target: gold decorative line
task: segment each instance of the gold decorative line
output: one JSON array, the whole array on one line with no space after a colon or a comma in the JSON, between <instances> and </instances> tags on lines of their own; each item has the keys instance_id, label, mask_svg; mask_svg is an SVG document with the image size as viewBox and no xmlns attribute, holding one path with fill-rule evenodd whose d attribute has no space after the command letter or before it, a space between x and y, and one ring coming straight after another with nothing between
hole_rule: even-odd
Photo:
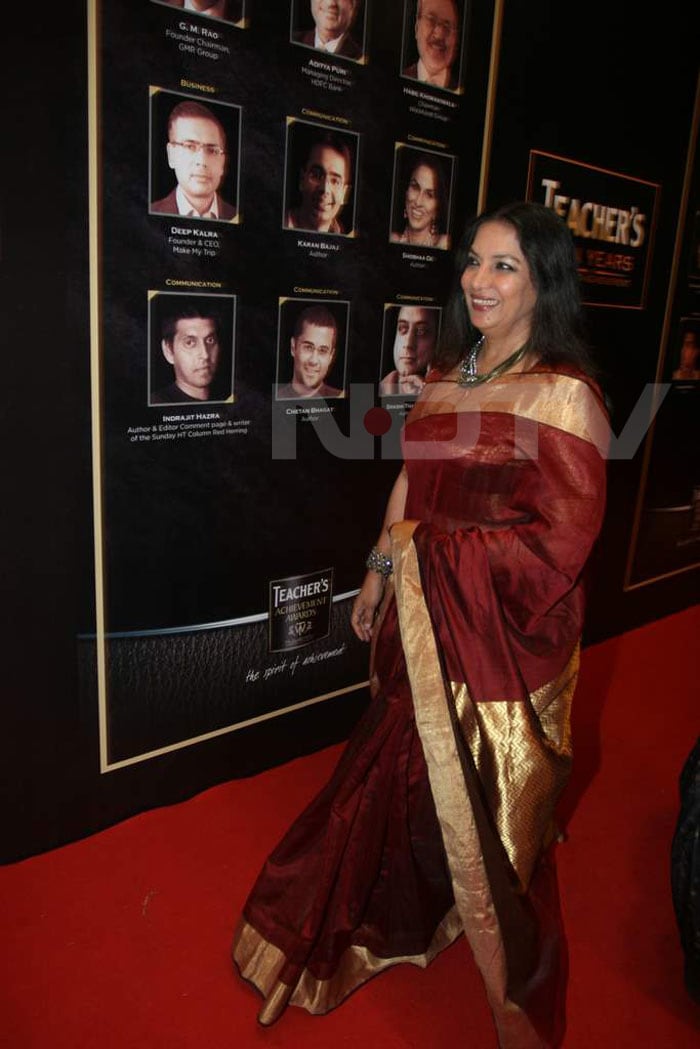
<instances>
[{"instance_id":1,"label":"gold decorative line","mask_svg":"<svg viewBox=\"0 0 700 1049\"><path fill-rule=\"evenodd\" d=\"M481 213L486 207L493 132L495 113L496 94L498 79L504 0L495 0L494 9L486 103L485 108L484 127L477 207L477 212Z\"/></svg>"},{"instance_id":2,"label":"gold decorative line","mask_svg":"<svg viewBox=\"0 0 700 1049\"><path fill-rule=\"evenodd\" d=\"M102 254L100 250L101 233L100 216L101 186L101 138L99 116L101 92L100 86L99 49L101 22L97 0L87 0L88 76L89 256L91 434L93 452L92 459L93 554L95 577L95 623L99 736L100 772L106 772L109 765L107 717L107 681L104 542L104 510L102 497L103 479L103 455L101 407L102 393L101 336Z\"/></svg>"},{"instance_id":3,"label":"gold decorative line","mask_svg":"<svg viewBox=\"0 0 700 1049\"><path fill-rule=\"evenodd\" d=\"M625 181L634 182L653 188L660 188L660 183L654 182L614 170L583 162L570 157L535 149L530 151L531 156L540 156L564 162L586 170L598 172L604 174L612 175Z\"/></svg>"}]
</instances>

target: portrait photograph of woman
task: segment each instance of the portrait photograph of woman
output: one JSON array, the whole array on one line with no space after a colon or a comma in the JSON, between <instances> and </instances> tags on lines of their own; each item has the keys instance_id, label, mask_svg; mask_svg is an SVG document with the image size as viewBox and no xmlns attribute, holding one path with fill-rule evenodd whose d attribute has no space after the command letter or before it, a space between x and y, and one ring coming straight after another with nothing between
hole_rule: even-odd
<instances>
[{"instance_id":1,"label":"portrait photograph of woman","mask_svg":"<svg viewBox=\"0 0 700 1049\"><path fill-rule=\"evenodd\" d=\"M415 149L397 143L395 155L394 180L390 242L446 250L450 247L449 225L454 157Z\"/></svg>"}]
</instances>

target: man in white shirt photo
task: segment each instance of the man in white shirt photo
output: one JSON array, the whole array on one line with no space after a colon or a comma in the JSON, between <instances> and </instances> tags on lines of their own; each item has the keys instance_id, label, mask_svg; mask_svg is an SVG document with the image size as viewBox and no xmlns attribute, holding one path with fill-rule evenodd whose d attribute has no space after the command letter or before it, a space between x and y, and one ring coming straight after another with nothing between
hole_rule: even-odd
<instances>
[{"instance_id":1,"label":"man in white shirt photo","mask_svg":"<svg viewBox=\"0 0 700 1049\"><path fill-rule=\"evenodd\" d=\"M315 29L301 30L293 34L294 42L343 57L358 60L362 55L362 48L349 32L357 16L360 0L311 0L310 5Z\"/></svg>"}]
</instances>

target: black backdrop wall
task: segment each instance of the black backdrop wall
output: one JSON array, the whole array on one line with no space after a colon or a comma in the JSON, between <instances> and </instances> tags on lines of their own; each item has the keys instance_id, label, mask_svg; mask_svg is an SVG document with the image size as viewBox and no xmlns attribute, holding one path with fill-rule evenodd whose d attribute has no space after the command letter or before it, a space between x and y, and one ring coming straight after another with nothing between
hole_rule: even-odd
<instances>
[{"instance_id":1,"label":"black backdrop wall","mask_svg":"<svg viewBox=\"0 0 700 1049\"><path fill-rule=\"evenodd\" d=\"M362 689L107 772L100 772L100 719L89 664L80 640L92 628L94 583L89 319L87 35L86 6L73 1L51 6L33 25L19 15L5 37L3 105L8 164L3 165L0 223L0 283L7 377L2 413L5 481L2 512L4 617L3 794L7 815L1 860L8 862L90 833L146 808L179 800L228 777L246 775L345 737L367 700ZM594 2L578 8L541 2L525 5L505 1L502 16L486 205L526 195L532 150L659 186L644 308L588 307L589 326L613 408L613 429L619 434L648 382L671 379L676 342L683 329L695 329L698 310L692 262L697 191L687 180L697 71L693 34L678 3L666 7L663 19L629 18L625 5ZM668 474L667 450L697 444L697 383L670 383L674 402L633 458L610 462L610 500L606 525L592 568L587 641L596 641L682 608L696 600L698 551L692 516L692 484L698 485L697 454L673 467L680 480L670 495L658 479ZM387 471L380 465L363 491L369 507L357 529L358 580L347 577L342 590L359 584L362 558L379 523ZM449 150L463 159L462 223L474 199L474 165L460 144ZM653 507L668 507L688 525L682 534L653 533Z\"/></svg>"}]
</instances>

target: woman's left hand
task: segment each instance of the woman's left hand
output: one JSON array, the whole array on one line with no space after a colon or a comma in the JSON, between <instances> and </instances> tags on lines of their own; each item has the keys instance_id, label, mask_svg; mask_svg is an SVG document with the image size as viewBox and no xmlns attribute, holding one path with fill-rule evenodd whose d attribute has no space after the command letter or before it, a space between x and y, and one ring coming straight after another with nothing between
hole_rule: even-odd
<instances>
[{"instance_id":1,"label":"woman's left hand","mask_svg":"<svg viewBox=\"0 0 700 1049\"><path fill-rule=\"evenodd\" d=\"M370 570L366 575L361 589L354 601L351 616L351 624L354 632L359 639L367 642L371 640L373 624L378 608L383 596L384 588L384 581L381 575L377 572Z\"/></svg>"}]
</instances>

